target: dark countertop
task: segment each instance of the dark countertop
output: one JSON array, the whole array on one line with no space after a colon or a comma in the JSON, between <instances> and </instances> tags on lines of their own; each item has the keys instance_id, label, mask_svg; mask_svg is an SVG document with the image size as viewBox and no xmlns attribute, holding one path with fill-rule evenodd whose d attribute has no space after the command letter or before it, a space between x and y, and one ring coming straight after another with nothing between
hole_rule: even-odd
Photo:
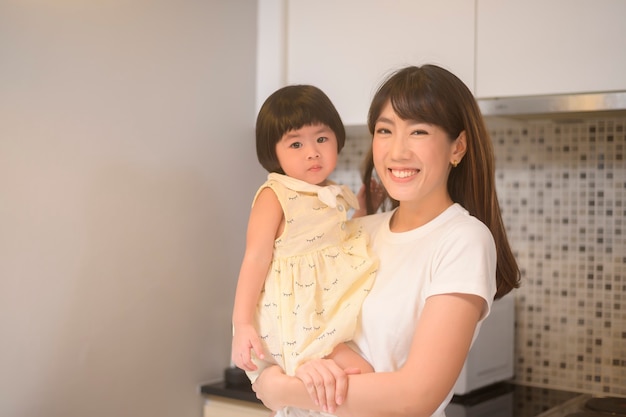
<instances>
[{"instance_id":1,"label":"dark countertop","mask_svg":"<svg viewBox=\"0 0 626 417\"><path fill-rule=\"evenodd\" d=\"M502 382L475 391L463 396L454 396L445 413L450 416L461 415L469 417L474 415L484 417L536 417L549 410L559 406L581 395L580 393L519 385L508 382ZM260 403L247 380L229 384L223 381L202 385L199 389L203 395L212 395L256 403ZM493 409L488 413L485 408Z\"/></svg>"},{"instance_id":2,"label":"dark countertop","mask_svg":"<svg viewBox=\"0 0 626 417\"><path fill-rule=\"evenodd\" d=\"M200 389L201 393L205 395L214 395L234 399L258 403L262 402L256 398L256 394L253 392L249 383L245 384L238 384L234 385L228 384L224 381L210 384L202 385Z\"/></svg>"}]
</instances>

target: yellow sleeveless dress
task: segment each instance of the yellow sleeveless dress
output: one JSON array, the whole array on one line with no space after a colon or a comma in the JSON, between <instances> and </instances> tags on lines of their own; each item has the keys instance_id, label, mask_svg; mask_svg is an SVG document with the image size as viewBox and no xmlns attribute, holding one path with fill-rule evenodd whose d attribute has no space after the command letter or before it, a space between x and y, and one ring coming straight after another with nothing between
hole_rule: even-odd
<instances>
[{"instance_id":1,"label":"yellow sleeveless dress","mask_svg":"<svg viewBox=\"0 0 626 417\"><path fill-rule=\"evenodd\" d=\"M347 187L334 184L324 187L309 184L281 174L271 173L257 193L269 186L276 194L284 211L285 225L283 233L274 241L274 254L257 307L257 330L264 344L266 362L254 358L259 370L247 373L252 382L269 363L278 363L288 375L294 375L296 368L308 359L323 357L331 353L337 344L350 340L353 336L363 300L372 286L377 264L368 249L368 241L364 231L347 221L347 213L350 207L358 208L357 198Z\"/></svg>"}]
</instances>

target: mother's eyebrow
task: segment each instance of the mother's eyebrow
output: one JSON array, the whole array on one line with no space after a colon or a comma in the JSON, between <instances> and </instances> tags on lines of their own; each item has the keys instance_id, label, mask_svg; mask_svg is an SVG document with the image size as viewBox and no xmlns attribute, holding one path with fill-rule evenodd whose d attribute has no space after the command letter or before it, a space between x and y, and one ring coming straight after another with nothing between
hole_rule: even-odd
<instances>
[{"instance_id":1,"label":"mother's eyebrow","mask_svg":"<svg viewBox=\"0 0 626 417\"><path fill-rule=\"evenodd\" d=\"M425 121L416 119L402 119L401 117L402 120L410 125L425 124L431 125L433 123L429 123ZM376 118L376 123L382 122L383 123L394 124L394 120L391 119L383 116L382 116L377 119Z\"/></svg>"},{"instance_id":2,"label":"mother's eyebrow","mask_svg":"<svg viewBox=\"0 0 626 417\"><path fill-rule=\"evenodd\" d=\"M386 117L380 117L376 119L376 123L381 122L385 123L389 123L392 124L393 122L392 120Z\"/></svg>"}]
</instances>

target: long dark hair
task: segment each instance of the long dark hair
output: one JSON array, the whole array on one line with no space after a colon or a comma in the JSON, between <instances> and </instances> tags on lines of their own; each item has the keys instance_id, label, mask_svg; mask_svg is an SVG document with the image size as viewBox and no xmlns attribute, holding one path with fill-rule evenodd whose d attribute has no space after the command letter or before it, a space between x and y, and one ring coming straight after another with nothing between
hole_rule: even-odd
<instances>
[{"instance_id":1,"label":"long dark hair","mask_svg":"<svg viewBox=\"0 0 626 417\"><path fill-rule=\"evenodd\" d=\"M467 143L467 150L461 162L450 172L447 183L447 189L453 201L460 204L489 228L494 238L497 250L497 264L496 277L497 287L496 300L520 285L520 272L506 235L496 191L495 180L495 160L491 140L483 118L477 103L471 92L459 78L447 70L435 65L425 65L420 67L411 66L401 69L394 73L380 86L371 103L368 118L368 129L373 136L376 122L384 106L390 102L396 114L404 120L414 120L439 126L446 132L451 141L457 138L461 132L465 131ZM365 161L363 176L364 184L369 185L374 169L371 149ZM371 190L366 186L366 200L368 213L373 212ZM391 200L391 207L397 207L398 201Z\"/></svg>"}]
</instances>

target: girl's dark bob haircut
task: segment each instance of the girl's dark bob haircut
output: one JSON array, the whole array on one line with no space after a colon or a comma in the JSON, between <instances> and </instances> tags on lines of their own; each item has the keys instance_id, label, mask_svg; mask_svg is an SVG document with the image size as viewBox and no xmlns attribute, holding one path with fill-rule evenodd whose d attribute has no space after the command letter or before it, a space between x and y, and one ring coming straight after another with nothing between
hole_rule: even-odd
<instances>
[{"instance_id":1,"label":"girl's dark bob haircut","mask_svg":"<svg viewBox=\"0 0 626 417\"><path fill-rule=\"evenodd\" d=\"M284 174L276 154L276 145L287 132L299 129L305 126L321 124L328 126L335 134L337 139L338 153L342 150L345 143L345 128L338 112L326 94L317 87L309 85L292 85L281 88L268 97L262 106L257 117L256 126L256 144L257 156L260 163L268 172Z\"/></svg>"}]
</instances>

